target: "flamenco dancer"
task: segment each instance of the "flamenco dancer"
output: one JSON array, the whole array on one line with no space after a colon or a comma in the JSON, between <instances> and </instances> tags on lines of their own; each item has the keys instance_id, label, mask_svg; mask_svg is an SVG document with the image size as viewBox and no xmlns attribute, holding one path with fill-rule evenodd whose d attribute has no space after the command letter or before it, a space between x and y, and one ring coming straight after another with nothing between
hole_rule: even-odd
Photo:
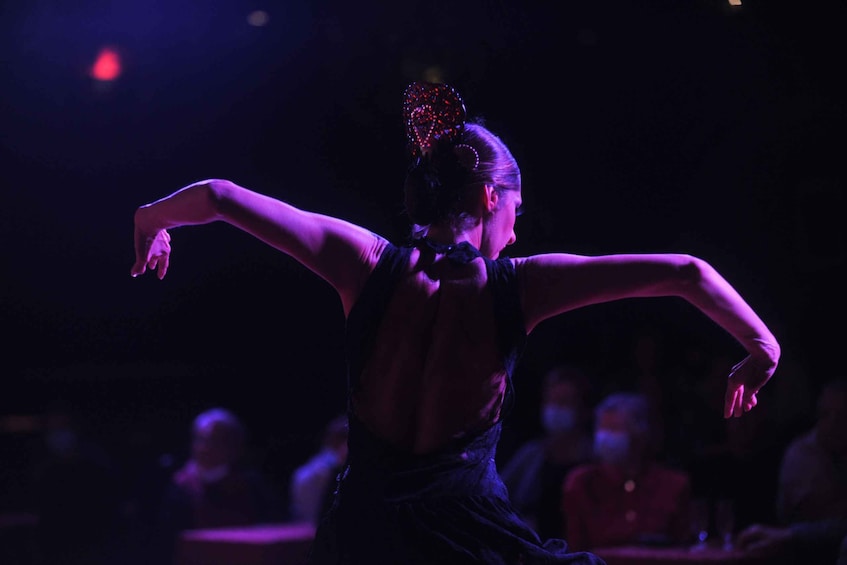
<instances>
[{"instance_id":1,"label":"flamenco dancer","mask_svg":"<svg viewBox=\"0 0 847 565\"><path fill-rule=\"evenodd\" d=\"M757 394L776 370L781 348L767 326L728 282L704 260L685 254L619 254L592 256L556 253L510 258L500 254L515 241L515 220L521 211L521 173L517 162L501 139L477 120L468 119L462 97L448 85L416 82L406 87L402 109L407 131L409 165L404 185L404 202L411 228L408 241L394 243L346 220L304 210L222 179L202 180L135 210L135 277L154 270L161 280L170 268L171 238L168 229L224 221L290 256L330 284L338 292L345 316L348 381L349 454L331 505L318 527L309 564L602 564L602 559L588 552L569 552L565 539L543 540L517 515L495 467L495 450L512 398L512 374L529 334L543 320L590 305L634 297L682 297L734 337L748 354L729 371L723 417L737 417L756 406Z\"/></svg>"}]
</instances>

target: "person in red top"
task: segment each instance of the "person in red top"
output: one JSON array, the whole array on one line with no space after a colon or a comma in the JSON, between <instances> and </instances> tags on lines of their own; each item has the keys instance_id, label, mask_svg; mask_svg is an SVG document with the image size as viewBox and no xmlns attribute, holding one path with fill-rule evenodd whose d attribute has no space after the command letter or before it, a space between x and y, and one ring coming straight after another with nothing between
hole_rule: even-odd
<instances>
[{"instance_id":1,"label":"person in red top","mask_svg":"<svg viewBox=\"0 0 847 565\"><path fill-rule=\"evenodd\" d=\"M574 550L629 544L684 543L689 533L688 522L691 486L689 477L685 472L663 465L655 459L655 444L650 422L650 406L647 397L637 393L616 393L606 397L596 408L594 452L596 461L577 466L566 476L563 487L563 511L567 519L565 537Z\"/></svg>"}]
</instances>

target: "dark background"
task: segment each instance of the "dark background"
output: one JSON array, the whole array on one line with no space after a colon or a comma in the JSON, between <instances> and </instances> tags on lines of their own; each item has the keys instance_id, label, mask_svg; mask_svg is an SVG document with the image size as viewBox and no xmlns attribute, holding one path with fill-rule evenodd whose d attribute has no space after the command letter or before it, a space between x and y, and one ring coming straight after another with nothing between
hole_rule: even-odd
<instances>
[{"instance_id":1,"label":"dark background","mask_svg":"<svg viewBox=\"0 0 847 565\"><path fill-rule=\"evenodd\" d=\"M103 443L122 459L185 450L188 424L198 410L221 403L243 415L262 465L279 480L313 448L324 422L344 408L343 315L334 291L295 262L224 224L174 230L171 269L163 282L151 276L131 279L133 209L201 178L223 177L314 211L345 217L395 240L404 236L401 186L405 165L401 95L409 81L435 77L458 88L471 115L480 116L507 141L521 164L527 213L518 222L518 242L507 252L513 256L554 250L590 254L636 251L681 251L704 257L726 276L779 335L786 361L815 384L842 369L844 233L844 3L831 0L809 3L746 0L740 8L721 1L573 1L284 2L159 0L147 2L6 2L0 10L0 171L3 179L0 206L0 319L3 323L0 416L37 414L57 398L76 405ZM623 356L628 338L644 324L660 328L672 347L689 342L707 343L710 350L741 355L735 343L686 304L667 298L596 306L544 323L534 334L516 375L519 398L512 425L520 435L536 426L534 396L540 376L552 362L564 360L604 366ZM117 47L125 66L119 80L100 85L86 74L101 46ZM268 26L251 27L245 18L255 8L269 12Z\"/></svg>"}]
</instances>

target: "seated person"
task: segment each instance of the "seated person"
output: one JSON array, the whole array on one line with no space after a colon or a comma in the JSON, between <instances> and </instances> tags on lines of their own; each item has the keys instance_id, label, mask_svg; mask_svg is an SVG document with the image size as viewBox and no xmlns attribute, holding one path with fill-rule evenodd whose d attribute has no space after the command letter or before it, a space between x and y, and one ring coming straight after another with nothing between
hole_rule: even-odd
<instances>
[{"instance_id":1,"label":"seated person","mask_svg":"<svg viewBox=\"0 0 847 565\"><path fill-rule=\"evenodd\" d=\"M29 486L30 508L38 517L33 533L34 560L39 564L60 563L64 565L107 565L113 562L115 552L120 549L114 544L122 532L121 495L122 472L114 459L97 439L84 410L65 401L54 401L48 406L42 421L43 450L36 450ZM0 563L4 562L4 549L0 543ZM6 472L7 462L3 462L0 474Z\"/></svg>"},{"instance_id":2,"label":"seated person","mask_svg":"<svg viewBox=\"0 0 847 565\"><path fill-rule=\"evenodd\" d=\"M290 517L292 521L310 523L316 525L331 501L335 490L336 478L343 467L347 456L348 423L346 413L336 417L326 425L319 450L307 461L296 469L292 475L290 485Z\"/></svg>"},{"instance_id":3,"label":"seated person","mask_svg":"<svg viewBox=\"0 0 847 565\"><path fill-rule=\"evenodd\" d=\"M781 433L773 387L759 397L761 410L752 411L743 418L716 419L708 416L720 405L714 405L714 394L720 399L718 386L725 386L726 377L720 373L732 366L732 360L722 354L707 355L703 373L688 380L694 386L686 393L679 391L672 421L676 422L679 429L676 446L679 464L690 476L693 496L713 503L721 499L733 500L734 528L738 531L753 523L770 523L774 521L779 467L787 440Z\"/></svg>"},{"instance_id":4,"label":"seated person","mask_svg":"<svg viewBox=\"0 0 847 565\"><path fill-rule=\"evenodd\" d=\"M575 467L565 478L562 501L566 524L565 537L573 551L591 550L598 547L646 543L676 544L686 542L689 530L690 479L686 473L662 464L655 457L656 444L650 423L650 404L647 397L638 393L614 393L602 400L595 410L594 461Z\"/></svg>"},{"instance_id":5,"label":"seated person","mask_svg":"<svg viewBox=\"0 0 847 565\"><path fill-rule=\"evenodd\" d=\"M810 565L821 563L831 564L836 561L840 542L847 534L847 379L837 379L827 383L819 393L816 424L812 429L793 440L787 447L780 467L776 514L778 524L753 524L738 534L737 545L748 550L784 555L789 554L798 562Z\"/></svg>"},{"instance_id":6,"label":"seated person","mask_svg":"<svg viewBox=\"0 0 847 565\"><path fill-rule=\"evenodd\" d=\"M173 557L178 534L184 530L246 525L282 521L285 515L279 495L259 471L248 465L244 457L246 433L243 423L234 413L223 408L212 408L199 414L193 421L190 458L173 475L163 498L159 520L159 538L165 546L158 549Z\"/></svg>"},{"instance_id":7,"label":"seated person","mask_svg":"<svg viewBox=\"0 0 847 565\"><path fill-rule=\"evenodd\" d=\"M501 476L508 489L512 502L525 520L534 526L542 539L560 537L565 529L560 501L562 485L567 472L577 464L589 461L592 453L591 410L588 397L589 385L585 373L577 367L561 365L553 368L546 374L542 386L540 414L545 435L530 440L519 447L503 467Z\"/></svg>"}]
</instances>

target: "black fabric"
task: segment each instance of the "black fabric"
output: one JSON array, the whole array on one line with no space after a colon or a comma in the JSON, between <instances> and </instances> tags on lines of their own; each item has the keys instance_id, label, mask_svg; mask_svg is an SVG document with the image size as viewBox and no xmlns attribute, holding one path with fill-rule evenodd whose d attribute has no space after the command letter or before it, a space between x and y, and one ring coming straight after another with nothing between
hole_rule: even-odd
<instances>
[{"instance_id":1,"label":"black fabric","mask_svg":"<svg viewBox=\"0 0 847 565\"><path fill-rule=\"evenodd\" d=\"M408 247L397 247L389 245L382 254L374 270L347 318L345 342L348 376L348 392L352 393L358 387L358 378L362 371L373 346L379 324L391 298L393 289L399 276L404 272L412 249ZM348 408L350 398L348 394Z\"/></svg>"},{"instance_id":2,"label":"black fabric","mask_svg":"<svg viewBox=\"0 0 847 565\"><path fill-rule=\"evenodd\" d=\"M320 523L309 559L309 565L353 565L378 563L382 565L469 564L550 564L601 565L605 562L588 552L569 553L564 539L552 539L545 542L519 517L509 501L507 490L496 471L495 456L503 419L483 431L458 439L435 454L417 455L400 450L376 437L349 411L349 454L344 471L340 474L333 504ZM353 391L379 324L397 281L406 272L410 248L388 245L348 320L349 385ZM511 398L511 374L523 348L526 336L523 325L514 268L508 259L486 260L489 284L495 294L498 335L509 382L506 398ZM466 243L455 254L455 260L470 261L481 255Z\"/></svg>"}]
</instances>

